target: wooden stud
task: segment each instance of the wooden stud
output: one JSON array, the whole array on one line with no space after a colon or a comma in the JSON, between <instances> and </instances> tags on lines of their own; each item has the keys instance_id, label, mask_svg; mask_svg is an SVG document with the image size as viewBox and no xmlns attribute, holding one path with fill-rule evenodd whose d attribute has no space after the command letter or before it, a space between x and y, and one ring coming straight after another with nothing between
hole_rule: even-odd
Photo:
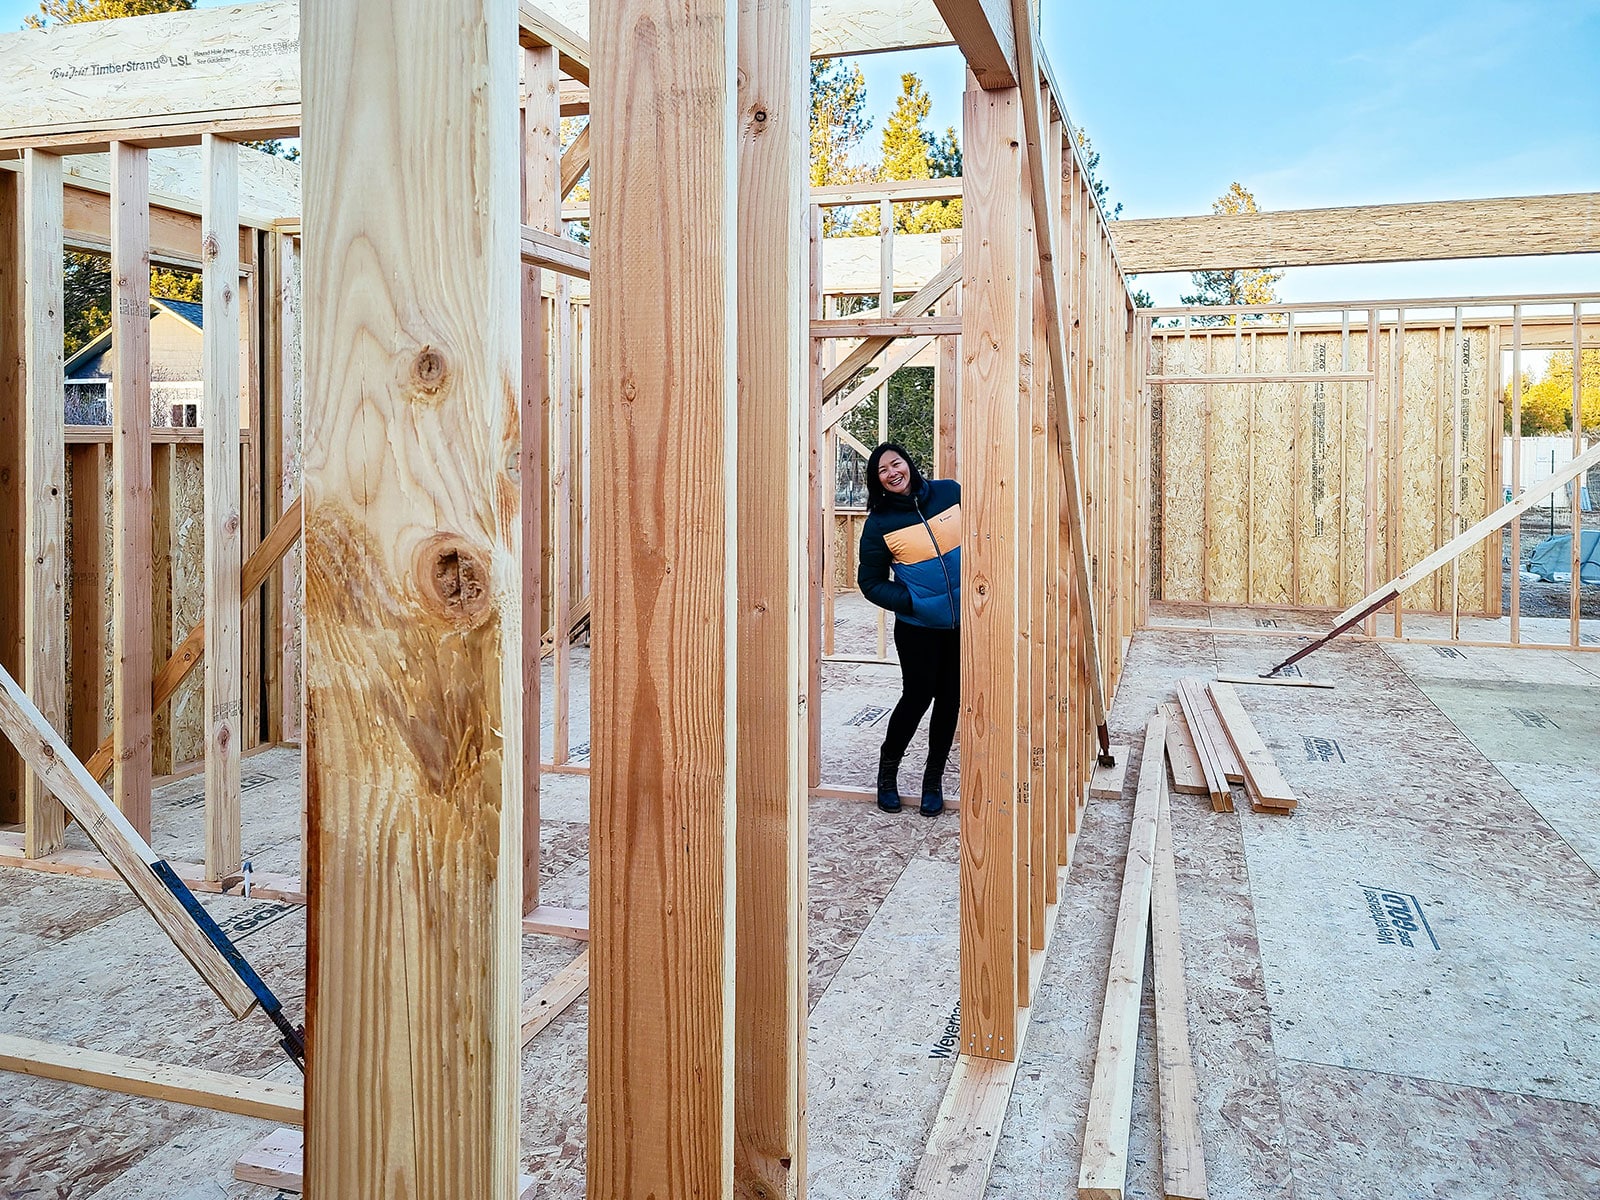
<instances>
[{"instance_id":1,"label":"wooden stud","mask_svg":"<svg viewBox=\"0 0 1600 1200\"><path fill-rule=\"evenodd\" d=\"M177 481L179 448L174 444L152 443L151 502L152 521L151 622L152 654L153 663L166 663L173 652L176 587L174 558L177 536L174 488ZM173 759L171 704L152 701L152 771L158 777L172 773L180 766ZM100 591L100 555L88 558L96 572L85 588ZM74 506L74 540L76 553L78 507ZM93 672L98 679L103 660L97 660ZM81 592L74 590L74 617ZM78 623L75 618L73 632L76 637ZM86 645L93 636L87 629Z\"/></svg>"},{"instance_id":2,"label":"wooden stud","mask_svg":"<svg viewBox=\"0 0 1600 1200\"><path fill-rule=\"evenodd\" d=\"M100 745L105 732L106 612L102 587L107 575L105 506L108 478L107 448L101 445L70 447L72 506L71 553L73 600L68 633L71 661L71 746L76 756L87 757ZM161 578L158 570L155 582L159 593Z\"/></svg>"},{"instance_id":3,"label":"wooden stud","mask_svg":"<svg viewBox=\"0 0 1600 1200\"><path fill-rule=\"evenodd\" d=\"M964 338L960 457L964 473L962 631L961 986L963 1051L971 1055L1011 1060L1016 1055L1018 957L1016 927L1018 807L1021 779L1016 758L1017 547L1018 336L1021 263L1021 112L1018 91L968 89L964 107L966 249L963 282L963 325L979 332Z\"/></svg>"},{"instance_id":4,"label":"wooden stud","mask_svg":"<svg viewBox=\"0 0 1600 1200\"><path fill-rule=\"evenodd\" d=\"M738 395L736 374L737 216L736 0L618 0L594 11L592 91L594 473L605 485L594 494L594 623L605 632L591 650L593 728L618 734L594 742L591 773L591 918L594 928L589 1015L587 1186L589 1197L728 1195L733 1181L735 754Z\"/></svg>"},{"instance_id":5,"label":"wooden stud","mask_svg":"<svg viewBox=\"0 0 1600 1200\"><path fill-rule=\"evenodd\" d=\"M113 598L112 602L114 771L111 796L135 829L148 840L150 832L150 798L153 770L151 687L153 668L149 578L152 556L152 521L149 273L149 151L119 141L112 146L112 233L111 244L113 359Z\"/></svg>"},{"instance_id":6,"label":"wooden stud","mask_svg":"<svg viewBox=\"0 0 1600 1200\"><path fill-rule=\"evenodd\" d=\"M1586 479L1585 475L1572 479L1570 499L1570 519L1569 646L1578 647L1581 641L1581 569L1583 536L1582 521L1582 494ZM1575 458L1583 452L1583 411L1582 400L1583 364L1582 303L1574 301L1572 308L1572 338L1573 374L1571 398L1572 451ZM1452 637L1459 637L1459 628L1452 628ZM1460 483L1458 476L1457 486L1459 494Z\"/></svg>"},{"instance_id":7,"label":"wooden stud","mask_svg":"<svg viewBox=\"0 0 1600 1200\"><path fill-rule=\"evenodd\" d=\"M823 594L826 587L826 545L833 534L825 516L825 495L831 483L827 476L833 465L825 461L826 442L821 415L824 399L825 357L828 344L816 338L810 339L807 447L807 479L808 489L806 545L808 568L808 609L806 619L807 672L806 697L808 789L821 786L821 727L822 706L821 665L823 654ZM808 312L812 320L820 319L824 314L823 273L823 211L814 204L810 207L809 234L809 289Z\"/></svg>"},{"instance_id":8,"label":"wooden stud","mask_svg":"<svg viewBox=\"0 0 1600 1200\"><path fill-rule=\"evenodd\" d=\"M574 538L572 477L573 465L574 356L571 287L565 277L558 277L555 290L552 353L554 359L551 502L553 525L552 552L552 628L555 632L552 656L552 762L564 766L570 758L571 659L572 567Z\"/></svg>"},{"instance_id":9,"label":"wooden stud","mask_svg":"<svg viewBox=\"0 0 1600 1200\"><path fill-rule=\"evenodd\" d=\"M1168 762L1171 770L1172 790L1181 794L1208 795L1209 791L1202 763L1192 735L1179 707L1171 702L1157 705L1157 712L1166 719L1166 745Z\"/></svg>"},{"instance_id":10,"label":"wooden stud","mask_svg":"<svg viewBox=\"0 0 1600 1200\"><path fill-rule=\"evenodd\" d=\"M62 361L63 296L62 159L31 149L24 156L23 187L24 238L22 272L25 293L23 350L26 399L23 413L26 563L23 612L24 647L23 682L27 693L53 728L64 729L67 715L65 643L66 499L64 432L65 399ZM66 813L37 776L27 775L24 784L24 816L27 853L31 858L49 854L63 845Z\"/></svg>"},{"instance_id":11,"label":"wooden stud","mask_svg":"<svg viewBox=\"0 0 1600 1200\"><path fill-rule=\"evenodd\" d=\"M516 8L482 0L307 0L302 6L305 125L305 515L308 804L310 833L306 1184L314 1196L402 1195L505 1200L518 1183L522 714L519 536L519 338Z\"/></svg>"},{"instance_id":12,"label":"wooden stud","mask_svg":"<svg viewBox=\"0 0 1600 1200\"><path fill-rule=\"evenodd\" d=\"M204 592L206 617L204 679L205 770L205 860L209 876L218 879L237 870L241 862L240 761L243 740L242 711L240 416L240 316L238 238L239 211L237 143L207 134L202 142L204 295L203 366L204 485Z\"/></svg>"},{"instance_id":13,"label":"wooden stud","mask_svg":"<svg viewBox=\"0 0 1600 1200\"><path fill-rule=\"evenodd\" d=\"M1159 811L1165 796L1165 773L1161 767L1165 740L1165 719L1155 714L1146 726L1139 778L1108 975L1081 1156L1078 1189L1079 1200L1122 1200L1128 1162L1128 1145L1151 900L1152 876Z\"/></svg>"},{"instance_id":14,"label":"wooden stud","mask_svg":"<svg viewBox=\"0 0 1600 1200\"><path fill-rule=\"evenodd\" d=\"M27 324L24 276L25 202L19 174L12 172L0 173L0 667L20 678L24 673L24 598L27 586L25 442L26 397L23 361ZM24 774L21 759L9 745L0 745L0 824L23 821Z\"/></svg>"},{"instance_id":15,"label":"wooden stud","mask_svg":"<svg viewBox=\"0 0 1600 1200\"><path fill-rule=\"evenodd\" d=\"M521 1045L525 1049L530 1042L587 990L589 981L589 950L585 949L575 960L556 974L547 985L531 996L523 1004L521 1010Z\"/></svg>"}]
</instances>

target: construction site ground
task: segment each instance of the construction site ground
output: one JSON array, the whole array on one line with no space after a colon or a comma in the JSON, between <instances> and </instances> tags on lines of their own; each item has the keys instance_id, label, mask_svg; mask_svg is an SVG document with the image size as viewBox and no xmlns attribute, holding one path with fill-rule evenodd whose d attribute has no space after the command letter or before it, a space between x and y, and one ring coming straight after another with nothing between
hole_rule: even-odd
<instances>
[{"instance_id":1,"label":"construction site ground","mask_svg":"<svg viewBox=\"0 0 1600 1200\"><path fill-rule=\"evenodd\" d=\"M1173 795L1172 811L1193 1044L1212 1196L1224 1198L1515 1197L1585 1200L1600 1193L1600 772L1600 653L1375 644L1346 638L1308 659L1304 674L1334 682L1334 689L1240 687L1243 702L1302 803L1293 816L1213 812L1203 798ZM905 1195L951 1071L958 1014L958 816L881 815L869 801L815 799L810 806L809 1191L814 1198L857 1200ZM1145 721L1182 676L1259 671L1295 643L1280 638L1153 628L1134 637L1112 715L1112 737L1135 748L1123 799L1090 801L1041 980L988 1194L1009 1199L1073 1195ZM295 1079L264 1018L235 1025L118 883L0 868L0 1032L244 1074ZM265 1122L8 1074L0 1110L0 1197L63 1200L269 1200L280 1193L231 1179L235 1159L274 1128ZM587 1006L580 998L523 1052L522 1155L537 1197L582 1197ZM869 788L899 675L891 666L851 665L824 669L824 783ZM300 752L279 747L245 761L244 841L257 871L299 871ZM216 896L204 902L294 1013L304 1012L305 909ZM543 778L543 900L556 906L587 906L587 778L551 772ZM1152 1004L1147 998L1133 1111L1129 1196L1160 1195ZM166 784L157 799L156 850L172 859L198 859L204 835L199 776ZM524 993L534 993L583 948L574 940L524 937ZM840 598L840 651L874 650L875 617L856 597ZM574 650L573 749L586 742L586 652ZM901 779L914 789L926 744L919 734ZM1325 616L1282 612L1268 618L1315 630Z\"/></svg>"}]
</instances>

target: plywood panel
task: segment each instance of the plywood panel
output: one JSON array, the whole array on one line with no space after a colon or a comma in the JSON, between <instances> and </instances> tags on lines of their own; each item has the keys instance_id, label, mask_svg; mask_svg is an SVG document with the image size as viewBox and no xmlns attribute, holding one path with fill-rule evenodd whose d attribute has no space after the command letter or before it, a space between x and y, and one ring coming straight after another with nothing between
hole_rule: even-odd
<instances>
[{"instance_id":1,"label":"plywood panel","mask_svg":"<svg viewBox=\"0 0 1600 1200\"><path fill-rule=\"evenodd\" d=\"M1167 600L1202 602L1207 594L1204 575L1206 511L1206 429L1203 388L1191 385L1161 385L1156 388L1162 405L1161 435L1163 439L1162 566L1162 595ZM1199 373L1205 367L1179 337L1154 338L1153 374Z\"/></svg>"},{"instance_id":2,"label":"plywood panel","mask_svg":"<svg viewBox=\"0 0 1600 1200\"><path fill-rule=\"evenodd\" d=\"M1251 419L1251 393L1248 385L1220 385L1210 387L1207 434L1210 448L1209 485L1209 536L1206 554L1206 569L1210 599L1219 603L1245 603L1248 599L1246 578L1251 544L1250 507L1253 464L1247 449ZM1218 355L1232 355L1232 336L1205 334L1208 372L1218 372Z\"/></svg>"},{"instance_id":3,"label":"plywood panel","mask_svg":"<svg viewBox=\"0 0 1600 1200\"><path fill-rule=\"evenodd\" d=\"M1251 411L1248 430L1237 435L1241 441L1247 437L1249 446L1251 499L1250 589L1247 602L1271 605L1291 603L1294 595L1296 458L1299 453L1296 386L1291 384L1240 385L1249 394ZM1251 329L1243 339L1243 371L1277 372L1290 370L1286 331Z\"/></svg>"}]
</instances>

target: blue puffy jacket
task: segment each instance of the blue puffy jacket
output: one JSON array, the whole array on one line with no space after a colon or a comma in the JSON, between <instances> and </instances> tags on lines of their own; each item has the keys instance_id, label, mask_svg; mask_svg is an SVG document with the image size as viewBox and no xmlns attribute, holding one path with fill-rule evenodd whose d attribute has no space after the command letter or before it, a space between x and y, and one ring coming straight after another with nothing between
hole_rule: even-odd
<instances>
[{"instance_id":1,"label":"blue puffy jacket","mask_svg":"<svg viewBox=\"0 0 1600 1200\"><path fill-rule=\"evenodd\" d=\"M909 495L888 495L886 505L869 515L862 534L857 585L869 601L916 625L935 628L954 628L960 622L960 555L961 533L960 485L952 480L925 481L920 491Z\"/></svg>"}]
</instances>

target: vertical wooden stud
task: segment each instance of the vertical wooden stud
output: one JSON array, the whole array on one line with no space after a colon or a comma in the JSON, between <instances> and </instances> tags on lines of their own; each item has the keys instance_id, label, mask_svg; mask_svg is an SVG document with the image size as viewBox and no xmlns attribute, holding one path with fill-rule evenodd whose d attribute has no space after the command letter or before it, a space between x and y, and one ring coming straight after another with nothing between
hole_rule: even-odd
<instances>
[{"instance_id":1,"label":"vertical wooden stud","mask_svg":"<svg viewBox=\"0 0 1600 1200\"><path fill-rule=\"evenodd\" d=\"M807 982L804 898L807 825L801 717L805 504L804 452L807 428L809 328L804 314L808 296L808 0L740 0L738 12L738 496L737 823L734 1195L746 1200L802 1196L805 1181L804 1080Z\"/></svg>"},{"instance_id":2,"label":"vertical wooden stud","mask_svg":"<svg viewBox=\"0 0 1600 1200\"><path fill-rule=\"evenodd\" d=\"M240 299L237 143L206 133L202 143L202 249L205 320L203 334L203 421L205 654L203 668L205 751L205 861L207 877L214 880L236 871L241 862L240 797L243 686L241 588Z\"/></svg>"},{"instance_id":3,"label":"vertical wooden stud","mask_svg":"<svg viewBox=\"0 0 1600 1200\"><path fill-rule=\"evenodd\" d=\"M832 486L832 462L825 462L825 450L832 440L825 437L821 425L822 388L825 377L825 339L810 338L808 413L808 519L806 543L808 560L807 665L808 673L806 699L808 742L807 789L821 786L821 664L824 651L823 632L827 542L832 530L825 517L825 491ZM821 207L812 204L809 219L809 291L808 314L812 320L821 319L824 311L823 278L823 215Z\"/></svg>"},{"instance_id":4,"label":"vertical wooden stud","mask_svg":"<svg viewBox=\"0 0 1600 1200\"><path fill-rule=\"evenodd\" d=\"M149 151L117 141L111 148L111 207L113 467L113 731L115 751L111 799L146 840L150 837L150 798L153 768L152 717L152 631L150 577L152 554L152 522L149 274L150 270Z\"/></svg>"},{"instance_id":5,"label":"vertical wooden stud","mask_svg":"<svg viewBox=\"0 0 1600 1200\"><path fill-rule=\"evenodd\" d=\"M107 651L106 615L103 588L108 572L106 510L108 475L107 446L99 442L69 447L71 513L71 613L68 623L68 642L71 659L70 673L71 747L79 758L86 761L100 745L105 735L104 672Z\"/></svg>"},{"instance_id":6,"label":"vertical wooden stud","mask_svg":"<svg viewBox=\"0 0 1600 1200\"><path fill-rule=\"evenodd\" d=\"M302 7L305 152L305 523L309 821L307 1194L325 1197L401 1195L427 1200L509 1200L517 1193L521 887L519 458L518 183L515 5L480 0L306 0Z\"/></svg>"},{"instance_id":7,"label":"vertical wooden stud","mask_svg":"<svg viewBox=\"0 0 1600 1200\"><path fill-rule=\"evenodd\" d=\"M591 772L591 952L587 1167L590 1198L727 1196L733 1179L736 592L738 414L735 346L737 259L736 0L610 0L592 12L592 267L595 478L594 577L593 717L596 730L616 732L594 742Z\"/></svg>"},{"instance_id":8,"label":"vertical wooden stud","mask_svg":"<svg viewBox=\"0 0 1600 1200\"><path fill-rule=\"evenodd\" d=\"M27 555L23 601L24 653L23 687L30 699L58 732L66 723L65 571L66 497L64 431L65 406L62 341L63 319L63 182L61 157L30 149L24 155L23 179L25 226L23 277L25 292L24 370L26 383L24 426L25 547ZM64 844L65 810L31 771L24 782L25 854L31 858L49 854Z\"/></svg>"},{"instance_id":9,"label":"vertical wooden stud","mask_svg":"<svg viewBox=\"0 0 1600 1200\"><path fill-rule=\"evenodd\" d=\"M18 680L24 677L24 598L27 580L25 447L26 397L23 362L28 317L24 291L24 199L20 175L13 172L0 173L0 666ZM24 768L20 757L8 742L0 745L0 824L23 821Z\"/></svg>"},{"instance_id":10,"label":"vertical wooden stud","mask_svg":"<svg viewBox=\"0 0 1600 1200\"><path fill-rule=\"evenodd\" d=\"M965 147L963 320L963 370L959 432L963 472L962 714L961 865L961 991L963 1051L977 1056L1013 1060L1016 1054L1017 992L1017 808L1016 659L1018 642L1017 577L1017 464L1022 227L1021 112L1017 88L982 91L969 86L964 99L963 143Z\"/></svg>"},{"instance_id":11,"label":"vertical wooden stud","mask_svg":"<svg viewBox=\"0 0 1600 1200\"><path fill-rule=\"evenodd\" d=\"M151 497L152 551L150 579L152 662L158 666L165 663L174 649L175 584L174 569L175 527L174 486L178 460L178 446L170 441L152 444ZM101 579L98 556L87 561L95 574L86 577L83 589L75 585L82 567L78 560L78 520L84 510L77 501L77 471L80 459L74 457L74 569L75 573L73 634L75 639L81 630L85 636L85 656L95 642L104 641L76 619L79 599L87 599L91 591L98 597ZM152 772L158 777L172 773L175 768L172 737L172 699L152 710ZM85 660L86 667L92 660L96 677L100 674L100 659ZM89 746L90 753L99 744L97 740ZM75 645L75 663L81 657Z\"/></svg>"}]
</instances>

